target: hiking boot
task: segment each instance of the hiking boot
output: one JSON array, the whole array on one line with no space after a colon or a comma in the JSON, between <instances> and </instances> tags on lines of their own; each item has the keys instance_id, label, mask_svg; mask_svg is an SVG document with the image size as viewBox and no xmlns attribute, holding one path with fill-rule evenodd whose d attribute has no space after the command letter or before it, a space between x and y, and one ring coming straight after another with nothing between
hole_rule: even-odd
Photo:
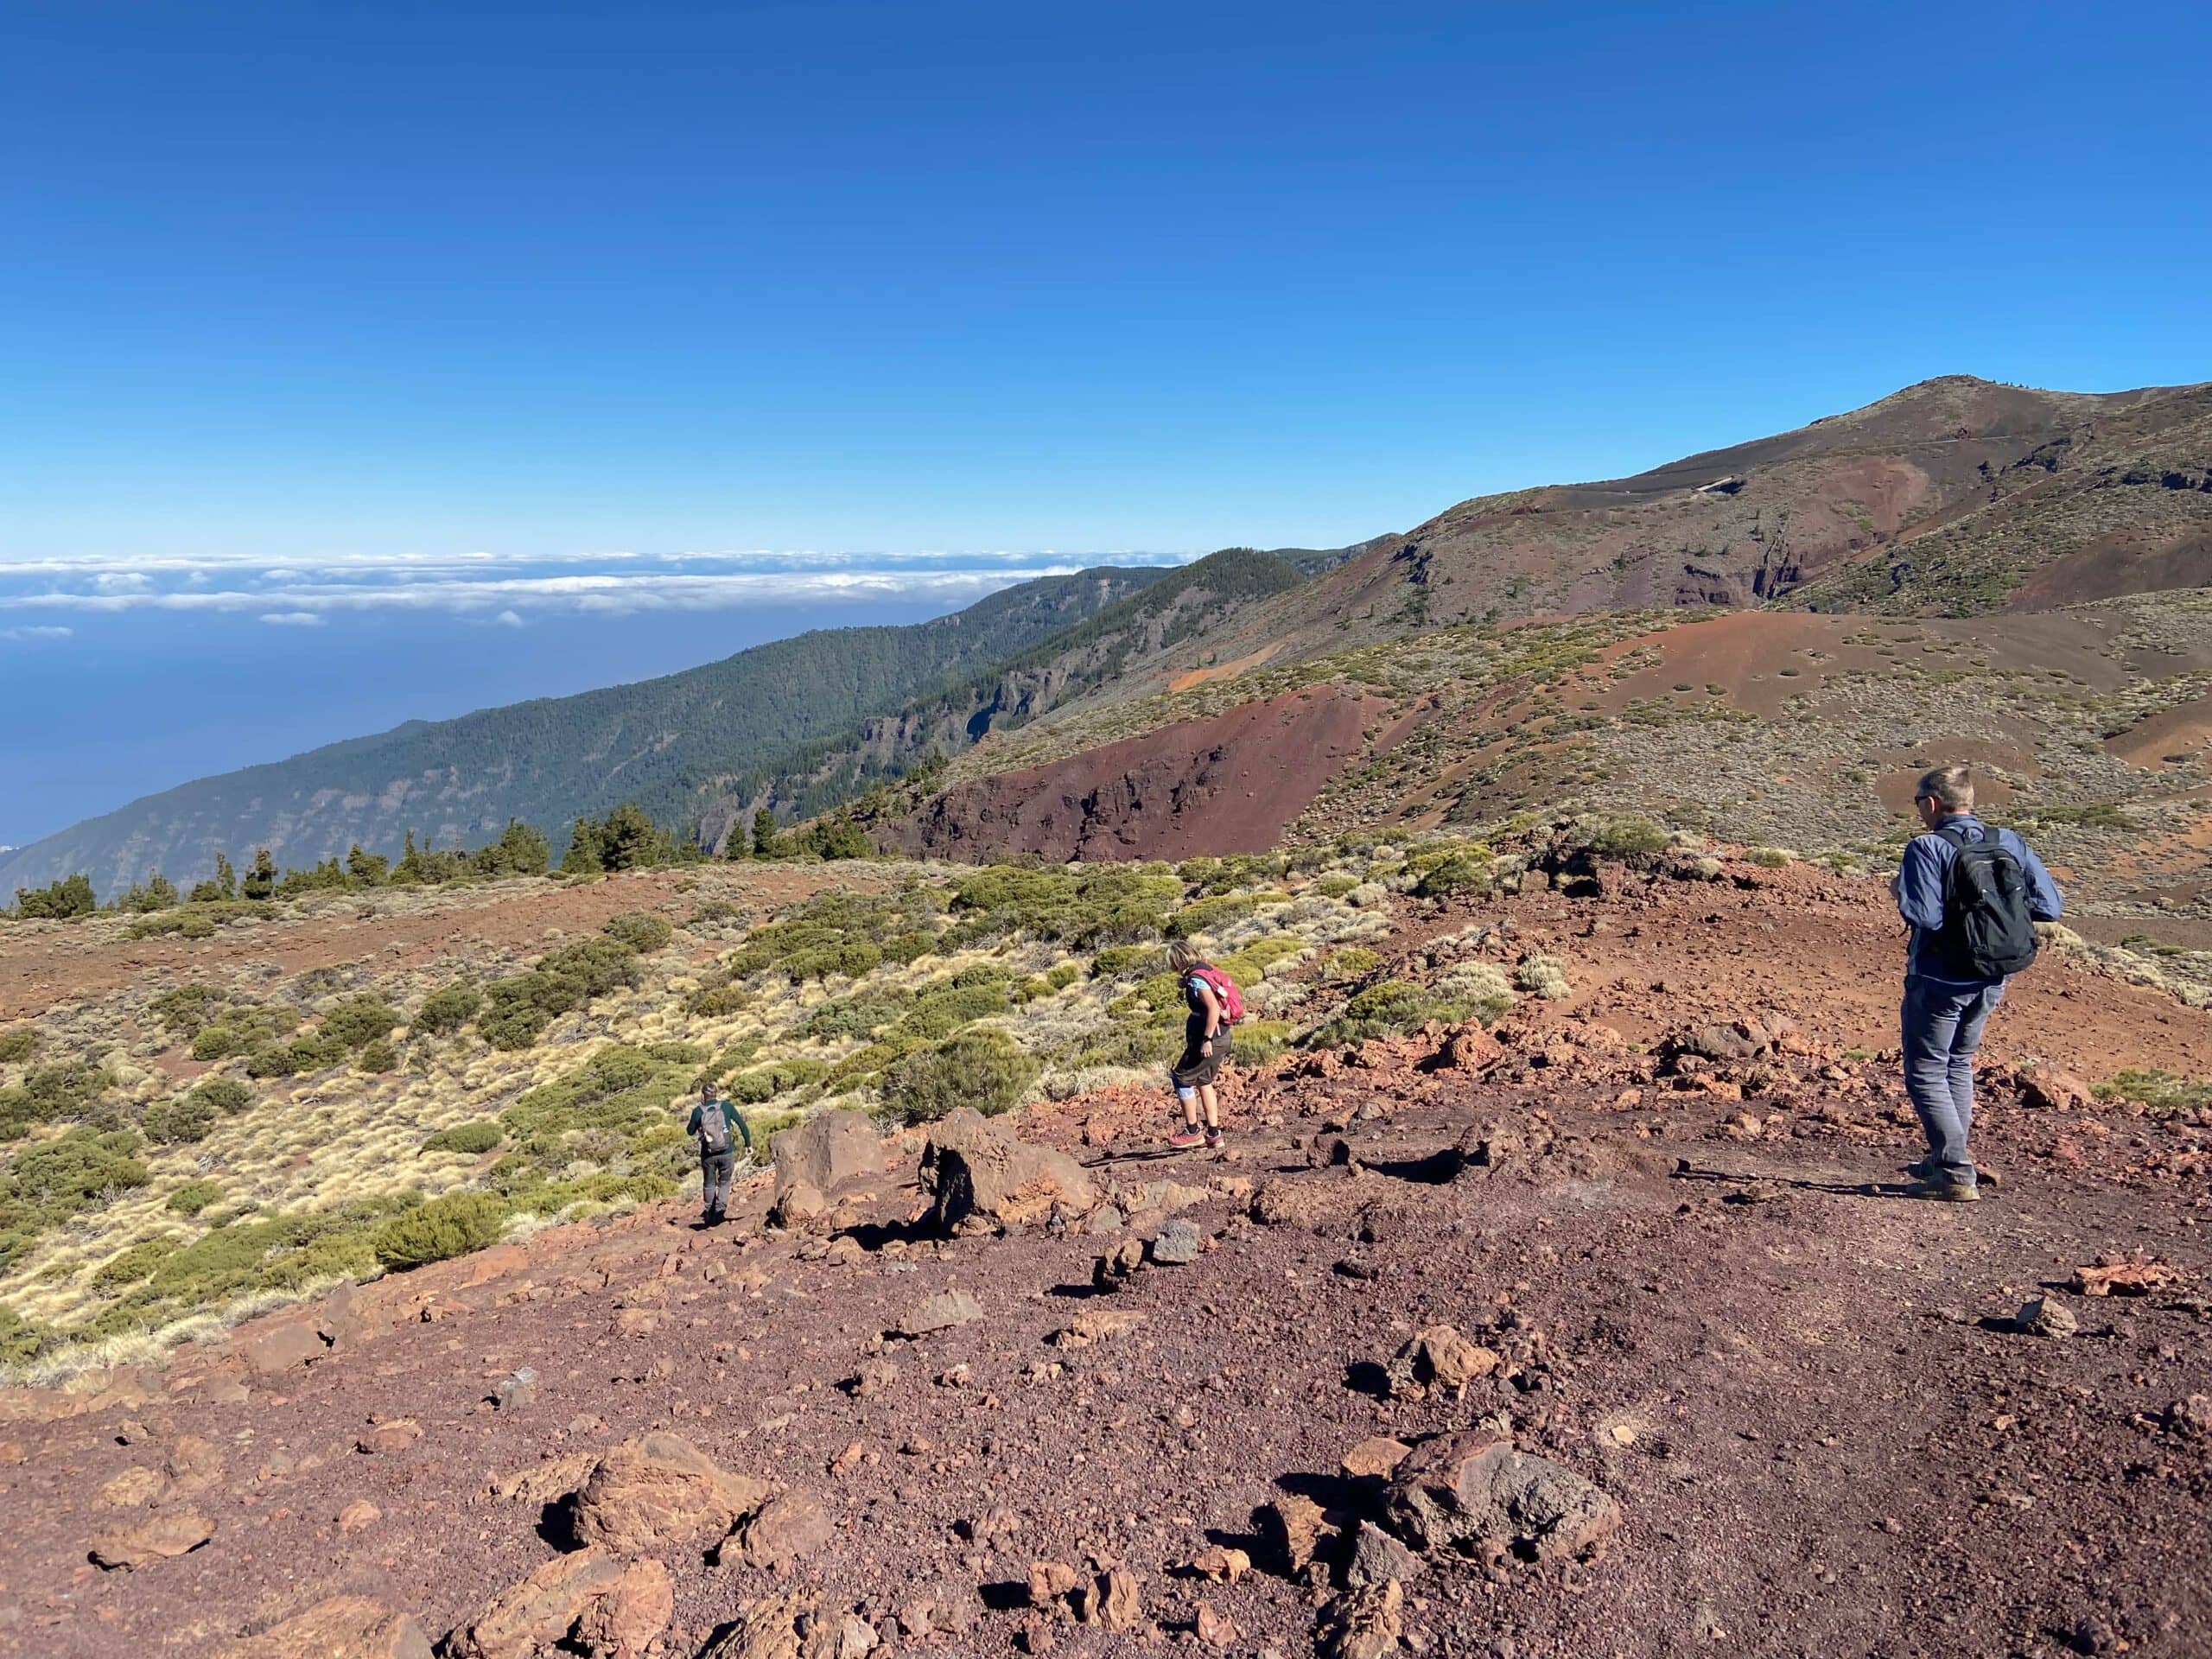
<instances>
[{"instance_id":1,"label":"hiking boot","mask_svg":"<svg viewBox=\"0 0 2212 1659\"><path fill-rule=\"evenodd\" d=\"M1220 1150L1224 1145L1224 1137L1221 1130L1217 1128L1207 1130L1204 1138L1204 1145L1207 1150Z\"/></svg>"},{"instance_id":2,"label":"hiking boot","mask_svg":"<svg viewBox=\"0 0 2212 1659\"><path fill-rule=\"evenodd\" d=\"M1942 1166L1931 1157L1902 1167L1901 1173L1920 1183L1941 1183L1947 1179ZM1977 1166L1978 1184L1994 1188L2002 1185L2001 1178L1996 1171Z\"/></svg>"},{"instance_id":3,"label":"hiking boot","mask_svg":"<svg viewBox=\"0 0 2212 1659\"><path fill-rule=\"evenodd\" d=\"M1166 1143L1173 1149L1184 1150L1198 1148L1205 1144L1205 1137L1194 1128L1185 1128L1171 1135Z\"/></svg>"},{"instance_id":4,"label":"hiking boot","mask_svg":"<svg viewBox=\"0 0 2212 1659\"><path fill-rule=\"evenodd\" d=\"M1978 1184L1972 1182L1958 1182L1938 1179L1917 1182L1912 1190L1912 1197L1944 1202L1962 1203L1977 1202L1980 1197Z\"/></svg>"}]
</instances>

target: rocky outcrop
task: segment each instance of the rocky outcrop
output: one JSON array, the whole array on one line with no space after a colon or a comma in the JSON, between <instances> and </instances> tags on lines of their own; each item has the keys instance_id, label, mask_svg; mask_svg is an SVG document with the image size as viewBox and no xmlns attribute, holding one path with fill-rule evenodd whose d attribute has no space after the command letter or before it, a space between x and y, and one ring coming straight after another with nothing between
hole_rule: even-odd
<instances>
[{"instance_id":1,"label":"rocky outcrop","mask_svg":"<svg viewBox=\"0 0 2212 1659\"><path fill-rule=\"evenodd\" d=\"M1070 1217L1085 1214L1098 1202L1093 1185L1080 1164L1068 1154L1021 1141L999 1122L963 1106L931 1126L923 1160L923 1178L935 1193L934 1217L945 1230L1012 1227L1042 1220L1056 1211Z\"/></svg>"},{"instance_id":2,"label":"rocky outcrop","mask_svg":"<svg viewBox=\"0 0 2212 1659\"><path fill-rule=\"evenodd\" d=\"M499 1594L467 1626L454 1634L444 1645L448 1659L531 1659L542 1650L571 1639L595 1659L640 1659L646 1647L665 1627L673 1610L672 1592L665 1568L653 1559L626 1566L607 1549L594 1547L552 1559Z\"/></svg>"},{"instance_id":3,"label":"rocky outcrop","mask_svg":"<svg viewBox=\"0 0 2212 1659\"><path fill-rule=\"evenodd\" d=\"M87 1555L95 1565L109 1570L140 1568L187 1554L205 1545L215 1532L215 1524L195 1510L185 1510L152 1517L145 1521L99 1534L91 1540Z\"/></svg>"},{"instance_id":4,"label":"rocky outcrop","mask_svg":"<svg viewBox=\"0 0 2212 1659\"><path fill-rule=\"evenodd\" d=\"M776 1134L770 1143L775 1170L775 1197L779 1209L794 1188L804 1186L827 1198L848 1185L881 1175L888 1167L882 1141L867 1116L848 1109L819 1112L804 1122Z\"/></svg>"}]
</instances>

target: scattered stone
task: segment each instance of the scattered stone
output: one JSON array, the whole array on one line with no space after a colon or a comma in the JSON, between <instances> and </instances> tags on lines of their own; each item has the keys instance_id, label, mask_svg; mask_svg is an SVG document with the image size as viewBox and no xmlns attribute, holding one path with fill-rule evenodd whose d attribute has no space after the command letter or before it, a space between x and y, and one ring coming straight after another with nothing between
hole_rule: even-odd
<instances>
[{"instance_id":1,"label":"scattered stone","mask_svg":"<svg viewBox=\"0 0 2212 1659\"><path fill-rule=\"evenodd\" d=\"M2163 1415L2163 1425L2166 1431L2198 1442L2212 1442L2212 1398L2202 1394L2193 1394L2168 1406Z\"/></svg>"},{"instance_id":2,"label":"scattered stone","mask_svg":"<svg viewBox=\"0 0 2212 1659\"><path fill-rule=\"evenodd\" d=\"M625 1572L620 1561L607 1549L594 1545L549 1560L495 1596L467 1625L448 1638L444 1647L448 1659L532 1659L540 1650L566 1641L596 1603L610 1593Z\"/></svg>"},{"instance_id":3,"label":"scattered stone","mask_svg":"<svg viewBox=\"0 0 2212 1659\"><path fill-rule=\"evenodd\" d=\"M1344 1473L1351 1478L1386 1476L1392 1472L1410 1452L1411 1447L1396 1439L1386 1436L1372 1438L1361 1441L1344 1454L1341 1465Z\"/></svg>"},{"instance_id":4,"label":"scattered stone","mask_svg":"<svg viewBox=\"0 0 2212 1659\"><path fill-rule=\"evenodd\" d=\"M1077 1314L1070 1325L1049 1335L1047 1341L1061 1348L1078 1348L1123 1335L1146 1322L1147 1313L1135 1309L1090 1309Z\"/></svg>"},{"instance_id":5,"label":"scattered stone","mask_svg":"<svg viewBox=\"0 0 2212 1659\"><path fill-rule=\"evenodd\" d=\"M1034 1656L1048 1653L1054 1645L1055 1640L1050 1615L1033 1610L1025 1614L1017 1641L1024 1652Z\"/></svg>"},{"instance_id":6,"label":"scattered stone","mask_svg":"<svg viewBox=\"0 0 2212 1659\"><path fill-rule=\"evenodd\" d=\"M533 1368L524 1367L519 1369L499 1384L495 1395L497 1408L503 1411L524 1409L535 1403L538 1389L537 1374Z\"/></svg>"},{"instance_id":7,"label":"scattered stone","mask_svg":"<svg viewBox=\"0 0 2212 1659\"><path fill-rule=\"evenodd\" d=\"M2035 1109L2057 1111L2076 1111L2089 1109L2094 1103L2094 1095L2090 1086L2075 1075L2063 1070L2039 1070L2022 1074L2018 1081L2022 1104Z\"/></svg>"},{"instance_id":8,"label":"scattered stone","mask_svg":"<svg viewBox=\"0 0 2212 1659\"><path fill-rule=\"evenodd\" d=\"M1500 1545L1541 1560L1583 1554L1618 1527L1623 1517L1617 1502L1581 1477L1546 1458L1520 1452L1506 1438L1484 1430L1441 1436L1414 1449L1395 1471L1387 1503L1389 1525L1400 1538L1425 1552L1450 1548L1477 1551Z\"/></svg>"},{"instance_id":9,"label":"scattered stone","mask_svg":"<svg viewBox=\"0 0 2212 1659\"><path fill-rule=\"evenodd\" d=\"M1056 1605L1074 1591L1081 1578L1075 1567L1058 1560L1039 1560L1032 1563L1027 1574L1027 1592L1032 1607L1049 1609Z\"/></svg>"},{"instance_id":10,"label":"scattered stone","mask_svg":"<svg viewBox=\"0 0 2212 1659\"><path fill-rule=\"evenodd\" d=\"M1151 1249L1151 1260L1160 1265L1185 1265L1196 1260L1203 1249L1203 1239L1197 1227L1189 1221L1179 1218L1168 1222L1154 1240Z\"/></svg>"},{"instance_id":11,"label":"scattered stone","mask_svg":"<svg viewBox=\"0 0 2212 1659\"><path fill-rule=\"evenodd\" d=\"M157 1502L168 1489L168 1480L159 1471L136 1465L120 1472L102 1485L97 1494L97 1502L110 1508L146 1508Z\"/></svg>"},{"instance_id":12,"label":"scattered stone","mask_svg":"<svg viewBox=\"0 0 2212 1659\"><path fill-rule=\"evenodd\" d=\"M1105 1205L1093 1211L1084 1224L1084 1230L1088 1235L1105 1236L1119 1233L1128 1223L1124 1211L1111 1205Z\"/></svg>"},{"instance_id":13,"label":"scattered stone","mask_svg":"<svg viewBox=\"0 0 2212 1659\"><path fill-rule=\"evenodd\" d=\"M896 1383L900 1374L899 1367L889 1360L878 1357L863 1362L855 1376L846 1382L846 1390L856 1399L869 1399L883 1394Z\"/></svg>"},{"instance_id":14,"label":"scattered stone","mask_svg":"<svg viewBox=\"0 0 2212 1659\"><path fill-rule=\"evenodd\" d=\"M350 1535L362 1532L382 1518L381 1511L376 1505L365 1500L358 1500L344 1507L337 1517L337 1524L341 1533Z\"/></svg>"},{"instance_id":15,"label":"scattered stone","mask_svg":"<svg viewBox=\"0 0 2212 1659\"><path fill-rule=\"evenodd\" d=\"M590 1474L598 1459L594 1453L582 1452L536 1464L491 1484L492 1493L503 1499L541 1506L573 1493Z\"/></svg>"},{"instance_id":16,"label":"scattered stone","mask_svg":"<svg viewBox=\"0 0 2212 1659\"><path fill-rule=\"evenodd\" d=\"M803 1490L793 1490L767 1502L736 1535L738 1553L747 1564L781 1573L829 1542L836 1529L825 1506L817 1496Z\"/></svg>"},{"instance_id":17,"label":"scattered stone","mask_svg":"<svg viewBox=\"0 0 2212 1659\"><path fill-rule=\"evenodd\" d=\"M804 1181L792 1184L779 1193L772 1208L771 1218L774 1224L786 1230L796 1230L824 1215L828 1210L828 1202L821 1190Z\"/></svg>"},{"instance_id":18,"label":"scattered stone","mask_svg":"<svg viewBox=\"0 0 2212 1659\"><path fill-rule=\"evenodd\" d=\"M215 1532L215 1524L194 1510L185 1509L97 1535L89 1541L88 1559L105 1570L135 1569L188 1554L207 1543Z\"/></svg>"},{"instance_id":19,"label":"scattered stone","mask_svg":"<svg viewBox=\"0 0 2212 1659\"><path fill-rule=\"evenodd\" d=\"M728 1534L736 1519L757 1509L768 1494L764 1483L723 1471L687 1441L671 1433L658 1431L625 1442L602 1457L572 1500L571 1516L576 1537L586 1544L601 1543L624 1555L650 1554Z\"/></svg>"},{"instance_id":20,"label":"scattered stone","mask_svg":"<svg viewBox=\"0 0 2212 1659\"><path fill-rule=\"evenodd\" d=\"M1251 1568L1250 1556L1240 1548L1216 1546L1199 1553L1190 1564L1192 1573L1211 1582L1235 1584Z\"/></svg>"},{"instance_id":21,"label":"scattered stone","mask_svg":"<svg viewBox=\"0 0 2212 1659\"><path fill-rule=\"evenodd\" d=\"M1111 1291L1141 1270L1146 1262L1143 1243L1132 1236L1122 1239L1095 1262L1093 1274L1094 1286L1102 1290Z\"/></svg>"},{"instance_id":22,"label":"scattered stone","mask_svg":"<svg viewBox=\"0 0 2212 1659\"><path fill-rule=\"evenodd\" d=\"M1472 1343L1450 1325L1437 1325L1421 1330L1402 1348L1387 1368L1394 1395L1419 1398L1429 1390L1458 1390L1495 1370L1501 1361L1496 1351Z\"/></svg>"},{"instance_id":23,"label":"scattered stone","mask_svg":"<svg viewBox=\"0 0 2212 1659\"><path fill-rule=\"evenodd\" d=\"M240 1639L219 1652L217 1659L432 1659L432 1645L415 1618L368 1596L346 1595L328 1599L257 1635Z\"/></svg>"},{"instance_id":24,"label":"scattered stone","mask_svg":"<svg viewBox=\"0 0 2212 1659\"><path fill-rule=\"evenodd\" d=\"M2161 1260L2138 1252L2124 1256L2100 1256L2095 1265L2076 1268L2070 1288L2079 1294L2095 1297L2145 1295L2180 1283L2183 1276L2179 1269Z\"/></svg>"},{"instance_id":25,"label":"scattered stone","mask_svg":"<svg viewBox=\"0 0 2212 1659\"><path fill-rule=\"evenodd\" d=\"M1379 1586L1363 1586L1350 1589L1330 1601L1317 1620L1316 1645L1325 1659L1386 1659L1398 1649L1402 1637L1403 1588L1393 1580Z\"/></svg>"},{"instance_id":26,"label":"scattered stone","mask_svg":"<svg viewBox=\"0 0 2212 1659\"><path fill-rule=\"evenodd\" d=\"M966 1290L957 1289L930 1296L906 1314L898 1329L899 1334L913 1338L980 1321L985 1316L980 1302Z\"/></svg>"},{"instance_id":27,"label":"scattered stone","mask_svg":"<svg viewBox=\"0 0 2212 1659\"><path fill-rule=\"evenodd\" d=\"M2015 1329L2024 1333L2054 1338L2071 1338L2079 1331L2079 1321L2070 1308L2054 1296L2044 1294L2031 1298L2021 1306L2012 1322Z\"/></svg>"},{"instance_id":28,"label":"scattered stone","mask_svg":"<svg viewBox=\"0 0 2212 1659\"><path fill-rule=\"evenodd\" d=\"M924 1181L935 1194L933 1214L937 1225L950 1231L975 1227L1010 1227L1042 1220L1056 1212L1072 1217L1088 1213L1097 1202L1097 1195L1084 1166L1069 1154L1020 1141L1004 1124L963 1106L931 1126L921 1166Z\"/></svg>"},{"instance_id":29,"label":"scattered stone","mask_svg":"<svg viewBox=\"0 0 2212 1659\"><path fill-rule=\"evenodd\" d=\"M1344 1580L1348 1588L1411 1580L1420 1573L1423 1565L1420 1558L1389 1532L1365 1520L1360 1521L1354 1534L1351 1549L1344 1564Z\"/></svg>"},{"instance_id":30,"label":"scattered stone","mask_svg":"<svg viewBox=\"0 0 2212 1659\"><path fill-rule=\"evenodd\" d=\"M1210 1603L1202 1601L1198 1604L1195 1621L1195 1634L1198 1642L1205 1647L1225 1649L1236 1644L1240 1632L1233 1622L1216 1611Z\"/></svg>"},{"instance_id":31,"label":"scattered stone","mask_svg":"<svg viewBox=\"0 0 2212 1659\"><path fill-rule=\"evenodd\" d=\"M735 1621L720 1627L696 1659L845 1659L841 1645L841 1623L827 1619L817 1611L821 1598L818 1592L794 1592L764 1597L742 1611Z\"/></svg>"},{"instance_id":32,"label":"scattered stone","mask_svg":"<svg viewBox=\"0 0 2212 1659\"><path fill-rule=\"evenodd\" d=\"M356 1451L365 1455L392 1455L408 1449L422 1438L423 1431L418 1422L410 1418L396 1418L373 1424L356 1442Z\"/></svg>"},{"instance_id":33,"label":"scattered stone","mask_svg":"<svg viewBox=\"0 0 2212 1659\"><path fill-rule=\"evenodd\" d=\"M1263 1533L1294 1576L1301 1572L1323 1552L1325 1543L1336 1535L1319 1503L1301 1494L1290 1494L1267 1505L1262 1514Z\"/></svg>"},{"instance_id":34,"label":"scattered stone","mask_svg":"<svg viewBox=\"0 0 2212 1659\"><path fill-rule=\"evenodd\" d=\"M0 1466L12 1466L20 1465L27 1460L27 1452L22 1443L16 1440L0 1441Z\"/></svg>"},{"instance_id":35,"label":"scattered stone","mask_svg":"<svg viewBox=\"0 0 2212 1659\"><path fill-rule=\"evenodd\" d=\"M1094 1582L1078 1588L1074 1604L1078 1623L1094 1625L1109 1633L1135 1629L1144 1617L1137 1578L1125 1569L1116 1567L1102 1573Z\"/></svg>"}]
</instances>

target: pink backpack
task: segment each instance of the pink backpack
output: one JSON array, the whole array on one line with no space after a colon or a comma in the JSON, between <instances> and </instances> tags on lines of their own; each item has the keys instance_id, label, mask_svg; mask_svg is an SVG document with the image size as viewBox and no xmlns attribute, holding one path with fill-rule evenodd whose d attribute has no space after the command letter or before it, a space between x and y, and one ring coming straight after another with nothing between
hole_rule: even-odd
<instances>
[{"instance_id":1,"label":"pink backpack","mask_svg":"<svg viewBox=\"0 0 2212 1659\"><path fill-rule=\"evenodd\" d=\"M1246 1018L1246 1008L1238 987L1225 973L1210 963L1200 963L1191 969L1190 977L1197 978L1211 989L1221 1005L1227 1021L1231 1024L1242 1022Z\"/></svg>"}]
</instances>

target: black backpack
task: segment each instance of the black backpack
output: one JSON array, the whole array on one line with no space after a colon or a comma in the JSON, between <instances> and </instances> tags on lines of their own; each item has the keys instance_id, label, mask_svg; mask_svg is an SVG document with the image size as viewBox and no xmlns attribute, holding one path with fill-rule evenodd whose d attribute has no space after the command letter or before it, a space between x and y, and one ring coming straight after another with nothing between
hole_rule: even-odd
<instances>
[{"instance_id":1,"label":"black backpack","mask_svg":"<svg viewBox=\"0 0 2212 1659\"><path fill-rule=\"evenodd\" d=\"M1944 922L1939 943L1950 968L1965 979L1999 980L2023 970L2034 963L2039 947L2030 909L2030 884L2024 865L1993 830L1980 840L1971 840L1962 828L1948 827L1935 831L1955 849L1944 887Z\"/></svg>"}]
</instances>

